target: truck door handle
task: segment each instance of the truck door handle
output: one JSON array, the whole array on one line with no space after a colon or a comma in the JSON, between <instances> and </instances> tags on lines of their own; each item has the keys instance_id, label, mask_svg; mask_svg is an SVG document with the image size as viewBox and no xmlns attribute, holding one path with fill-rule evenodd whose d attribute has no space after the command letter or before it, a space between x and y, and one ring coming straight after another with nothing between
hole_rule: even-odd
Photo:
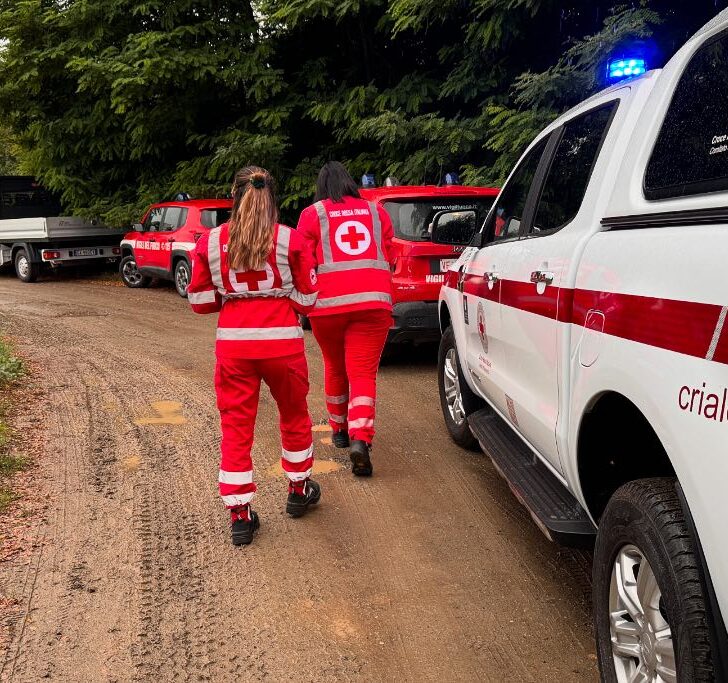
<instances>
[{"instance_id":1,"label":"truck door handle","mask_svg":"<svg viewBox=\"0 0 728 683\"><path fill-rule=\"evenodd\" d=\"M169 238L168 241L169 243L173 243L175 242L175 238L171 237L173 238Z\"/></svg>"},{"instance_id":2,"label":"truck door handle","mask_svg":"<svg viewBox=\"0 0 728 683\"><path fill-rule=\"evenodd\" d=\"M535 284L539 284L543 283L548 285L553 283L555 277L552 272L542 271L533 271L530 277L530 281Z\"/></svg>"},{"instance_id":3,"label":"truck door handle","mask_svg":"<svg viewBox=\"0 0 728 683\"><path fill-rule=\"evenodd\" d=\"M496 283L499 279L499 274L496 272L490 271L492 272L488 272L484 273L484 278L486 282L491 283Z\"/></svg>"},{"instance_id":4,"label":"truck door handle","mask_svg":"<svg viewBox=\"0 0 728 683\"><path fill-rule=\"evenodd\" d=\"M150 242L156 242L156 238L150 236L149 239Z\"/></svg>"}]
</instances>

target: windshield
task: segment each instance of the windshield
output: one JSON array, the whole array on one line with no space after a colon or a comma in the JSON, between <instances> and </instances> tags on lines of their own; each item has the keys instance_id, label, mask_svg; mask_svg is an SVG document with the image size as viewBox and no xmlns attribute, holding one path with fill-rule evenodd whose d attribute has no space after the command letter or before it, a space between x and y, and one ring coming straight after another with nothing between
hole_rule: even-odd
<instances>
[{"instance_id":1,"label":"windshield","mask_svg":"<svg viewBox=\"0 0 728 683\"><path fill-rule=\"evenodd\" d=\"M202 226L209 228L215 228L230 220L231 210L230 208L212 208L210 209L202 209L200 220Z\"/></svg>"},{"instance_id":2,"label":"windshield","mask_svg":"<svg viewBox=\"0 0 728 683\"><path fill-rule=\"evenodd\" d=\"M463 242L458 238L457 243L468 243L474 233L483 223L494 199L490 197L447 197L442 198L391 200L382 201L382 204L390 216L392 221L396 237L410 241L416 241L420 242L431 241L432 223L435 216L445 213L462 213L463 220L467 220L468 224L467 239Z\"/></svg>"}]
</instances>

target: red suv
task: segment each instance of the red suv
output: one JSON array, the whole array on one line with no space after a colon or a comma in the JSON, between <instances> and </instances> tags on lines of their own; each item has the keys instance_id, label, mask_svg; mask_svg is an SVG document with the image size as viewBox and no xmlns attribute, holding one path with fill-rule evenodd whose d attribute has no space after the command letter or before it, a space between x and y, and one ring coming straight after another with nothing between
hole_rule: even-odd
<instances>
[{"instance_id":1,"label":"red suv","mask_svg":"<svg viewBox=\"0 0 728 683\"><path fill-rule=\"evenodd\" d=\"M398 252L393 278L393 310L394 324L389 337L389 342L414 341L420 342L436 340L440 336L437 305L439 293L447 269L469 243L474 233L482 224L500 189L494 188L449 185L445 186L394 186L360 190L362 197L379 202L388 212L392 220L395 235L394 242Z\"/></svg>"},{"instance_id":2,"label":"red suv","mask_svg":"<svg viewBox=\"0 0 728 683\"><path fill-rule=\"evenodd\" d=\"M206 231L228 221L232 206L232 199L214 199L209 200L191 200L166 202L152 205L147 211L140 224L134 225L131 232L127 233L121 243L122 255L120 266L120 274L125 285L132 288L147 287L154 277L173 281L180 296L186 297L191 274L191 254L197 240Z\"/></svg>"}]
</instances>

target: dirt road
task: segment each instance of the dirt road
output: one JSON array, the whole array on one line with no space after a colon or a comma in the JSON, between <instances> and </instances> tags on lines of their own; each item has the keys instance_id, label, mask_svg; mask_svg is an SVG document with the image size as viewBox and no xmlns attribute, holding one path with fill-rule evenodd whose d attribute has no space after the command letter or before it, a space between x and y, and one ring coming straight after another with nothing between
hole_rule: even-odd
<instances>
[{"instance_id":1,"label":"dirt road","mask_svg":"<svg viewBox=\"0 0 728 683\"><path fill-rule=\"evenodd\" d=\"M320 508L300 521L284 515L285 485L277 469L279 450L275 406L264 391L254 454L260 487L256 507L262 518L262 530L251 548L235 549L229 543L226 516L216 495L218 427L212 384L214 317L196 317L170 288L131 290L101 282L64 280L25 285L8 276L0 276L0 330L18 341L20 351L43 369L32 381L45 388L46 399L27 409L36 412L47 443L40 470L48 489L39 493L38 550L0 567L0 597L17 602L7 650L0 653L0 680L5 681L349 681L596 681L588 599L589 555L556 547L545 540L484 456L461 451L449 441L441 421L432 349L381 369L374 479L356 481L345 468L345 458L328 443L326 427L315 432L323 496ZM312 392L310 403L314 422L324 422L321 362L313 339L308 339Z\"/></svg>"}]
</instances>

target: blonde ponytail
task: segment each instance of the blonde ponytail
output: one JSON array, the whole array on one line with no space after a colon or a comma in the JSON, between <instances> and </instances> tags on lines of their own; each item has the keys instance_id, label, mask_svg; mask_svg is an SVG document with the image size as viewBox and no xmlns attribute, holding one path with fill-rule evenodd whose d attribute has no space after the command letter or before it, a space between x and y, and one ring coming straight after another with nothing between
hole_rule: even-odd
<instances>
[{"instance_id":1,"label":"blonde ponytail","mask_svg":"<svg viewBox=\"0 0 728 683\"><path fill-rule=\"evenodd\" d=\"M237 172L232 189L233 205L229 223L228 256L229 267L237 271L263 270L267 259L273 247L274 227L278 220L278 212L274 195L273 179L266 170L255 166L249 166Z\"/></svg>"}]
</instances>

